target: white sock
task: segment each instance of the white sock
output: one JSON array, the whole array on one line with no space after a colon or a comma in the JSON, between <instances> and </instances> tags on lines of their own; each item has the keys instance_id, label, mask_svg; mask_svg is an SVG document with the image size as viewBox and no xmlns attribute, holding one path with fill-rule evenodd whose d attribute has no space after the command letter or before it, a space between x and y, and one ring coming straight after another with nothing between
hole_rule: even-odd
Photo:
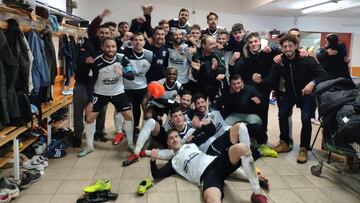
<instances>
[{"instance_id":1,"label":"white sock","mask_svg":"<svg viewBox=\"0 0 360 203\"><path fill-rule=\"evenodd\" d=\"M245 155L241 156L241 158L242 166L249 181L252 189L255 194L260 194L260 187L258 178L255 167L253 158L251 154L251 153L250 149Z\"/></svg>"},{"instance_id":2,"label":"white sock","mask_svg":"<svg viewBox=\"0 0 360 203\"><path fill-rule=\"evenodd\" d=\"M243 143L247 145L250 149L250 139L247 127L246 126L244 123L240 123L240 126L238 131L239 137L239 143Z\"/></svg>"},{"instance_id":3,"label":"white sock","mask_svg":"<svg viewBox=\"0 0 360 203\"><path fill-rule=\"evenodd\" d=\"M170 149L160 149L162 150L158 150L157 159L166 160L170 160L174 155L174 151Z\"/></svg>"},{"instance_id":4,"label":"white sock","mask_svg":"<svg viewBox=\"0 0 360 203\"><path fill-rule=\"evenodd\" d=\"M151 155L151 150L145 150L145 153L147 157L150 157Z\"/></svg>"},{"instance_id":5,"label":"white sock","mask_svg":"<svg viewBox=\"0 0 360 203\"><path fill-rule=\"evenodd\" d=\"M86 123L85 126L85 130L86 136L87 146L90 148L94 148L93 144L94 136L96 125L96 123L94 122L92 123Z\"/></svg>"},{"instance_id":6,"label":"white sock","mask_svg":"<svg viewBox=\"0 0 360 203\"><path fill-rule=\"evenodd\" d=\"M238 169L233 172L230 176L234 178L236 178L242 180L248 181L248 179L243 168L241 167L238 168Z\"/></svg>"},{"instance_id":7,"label":"white sock","mask_svg":"<svg viewBox=\"0 0 360 203\"><path fill-rule=\"evenodd\" d=\"M134 151L135 154L139 154L145 143L148 139L151 133L155 128L156 122L154 119L151 118L145 121L143 126L138 136L136 144Z\"/></svg>"},{"instance_id":8,"label":"white sock","mask_svg":"<svg viewBox=\"0 0 360 203\"><path fill-rule=\"evenodd\" d=\"M122 132L122 125L124 121L124 119L121 113L122 112L116 112L116 109L114 112L114 125L117 132Z\"/></svg>"},{"instance_id":9,"label":"white sock","mask_svg":"<svg viewBox=\"0 0 360 203\"><path fill-rule=\"evenodd\" d=\"M133 134L134 126L133 121L125 120L124 123L124 130L126 134L128 145L129 147L133 147Z\"/></svg>"}]
</instances>

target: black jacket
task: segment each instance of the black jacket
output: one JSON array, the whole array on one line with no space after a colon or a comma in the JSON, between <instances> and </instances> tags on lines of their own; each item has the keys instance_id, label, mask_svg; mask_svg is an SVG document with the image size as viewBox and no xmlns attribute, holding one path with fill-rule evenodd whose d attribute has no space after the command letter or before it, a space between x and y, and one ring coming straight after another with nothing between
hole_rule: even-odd
<instances>
[{"instance_id":1,"label":"black jacket","mask_svg":"<svg viewBox=\"0 0 360 203\"><path fill-rule=\"evenodd\" d=\"M54 85L56 76L57 76L57 63L55 50L54 45L52 39L52 34L50 30L48 29L44 29L41 31L43 42L44 40L44 49L46 57L48 64L50 75L51 84Z\"/></svg>"},{"instance_id":2,"label":"black jacket","mask_svg":"<svg viewBox=\"0 0 360 203\"><path fill-rule=\"evenodd\" d=\"M76 82L81 84L83 85L87 85L89 81L89 77L90 65L92 64L86 64L85 61L87 57L91 57L95 59L96 57L102 53L100 46L100 43L98 38L94 38L92 39L84 39L84 43L80 45L79 52L78 50L77 67L75 73L75 78Z\"/></svg>"},{"instance_id":3,"label":"black jacket","mask_svg":"<svg viewBox=\"0 0 360 203\"><path fill-rule=\"evenodd\" d=\"M302 94L301 90L310 82L314 81L316 85L328 79L328 75L312 56L310 56L301 58L298 51L296 51L294 60L288 60L283 55L281 64L274 64L269 73L263 80L260 85L264 87L271 86L279 81L281 76L285 81L285 94L289 96L296 97L300 97Z\"/></svg>"},{"instance_id":4,"label":"black jacket","mask_svg":"<svg viewBox=\"0 0 360 203\"><path fill-rule=\"evenodd\" d=\"M0 62L1 60L3 67L4 65L4 71L6 79L6 87L2 86L0 87L1 89L1 95L6 94L3 92L6 92L7 96L7 109L5 109L5 113L7 110L10 121L17 121L20 117L19 105L15 88L15 83L17 79L18 75L19 67L17 61L13 55L8 44L5 36L2 30L0 30ZM3 85L3 81L1 84Z\"/></svg>"},{"instance_id":5,"label":"black jacket","mask_svg":"<svg viewBox=\"0 0 360 203\"><path fill-rule=\"evenodd\" d=\"M225 74L226 70L224 65L221 60L219 56L215 53L209 56L205 56L202 54L202 50L200 49L197 53L193 55L192 60L192 61L197 62L199 61L201 65L199 70L197 70L193 68L191 69L194 79L197 80L198 87L201 93L202 93L206 96L209 96L213 99L221 88L221 82L215 79L220 74ZM218 62L218 66L214 71L212 68L213 61L215 58Z\"/></svg>"},{"instance_id":6,"label":"black jacket","mask_svg":"<svg viewBox=\"0 0 360 203\"><path fill-rule=\"evenodd\" d=\"M15 86L16 90L17 91L21 91L28 92L29 86L28 88L29 81L30 65L30 61L28 55L28 49L25 43L24 42L24 35L19 27L18 23L13 19L9 19L8 21L7 19L8 27L8 28L5 33L9 46L19 66L19 69L17 74L16 72L17 78Z\"/></svg>"}]
</instances>

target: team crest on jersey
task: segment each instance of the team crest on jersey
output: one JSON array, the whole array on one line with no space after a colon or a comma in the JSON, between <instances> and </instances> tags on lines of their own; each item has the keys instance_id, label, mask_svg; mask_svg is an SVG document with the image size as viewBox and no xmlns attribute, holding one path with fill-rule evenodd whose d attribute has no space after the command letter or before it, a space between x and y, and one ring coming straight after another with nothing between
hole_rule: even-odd
<instances>
[{"instance_id":1,"label":"team crest on jersey","mask_svg":"<svg viewBox=\"0 0 360 203\"><path fill-rule=\"evenodd\" d=\"M165 57L166 55L166 51L162 51L162 56Z\"/></svg>"}]
</instances>

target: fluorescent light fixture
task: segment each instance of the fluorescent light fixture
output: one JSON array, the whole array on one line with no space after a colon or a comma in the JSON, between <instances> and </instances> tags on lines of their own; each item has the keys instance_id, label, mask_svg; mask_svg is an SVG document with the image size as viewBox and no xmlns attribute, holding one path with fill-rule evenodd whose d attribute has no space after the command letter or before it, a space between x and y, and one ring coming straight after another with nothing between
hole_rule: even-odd
<instances>
[{"instance_id":1,"label":"fluorescent light fixture","mask_svg":"<svg viewBox=\"0 0 360 203\"><path fill-rule=\"evenodd\" d=\"M360 2L355 3L351 3L344 1L338 1L337 3L335 2L329 2L322 4L314 6L309 7L302 10L303 15L304 14L315 13L321 13L333 11L341 10L358 6L360 6Z\"/></svg>"},{"instance_id":2,"label":"fluorescent light fixture","mask_svg":"<svg viewBox=\"0 0 360 203\"><path fill-rule=\"evenodd\" d=\"M293 9L302 9L307 8L313 6L319 5L320 4L329 2L329 0L301 0L303 1L298 1L291 4L290 8Z\"/></svg>"}]
</instances>

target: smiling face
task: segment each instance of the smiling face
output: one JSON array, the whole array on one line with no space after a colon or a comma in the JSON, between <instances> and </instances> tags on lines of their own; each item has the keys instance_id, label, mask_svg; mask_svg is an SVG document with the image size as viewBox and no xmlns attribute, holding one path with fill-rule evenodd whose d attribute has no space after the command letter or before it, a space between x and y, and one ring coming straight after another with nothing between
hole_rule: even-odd
<instances>
[{"instance_id":1,"label":"smiling face","mask_svg":"<svg viewBox=\"0 0 360 203\"><path fill-rule=\"evenodd\" d=\"M206 41L204 45L203 44L203 48L206 53L214 53L216 48L216 42L214 38L209 36L209 37L206 38Z\"/></svg>"},{"instance_id":2,"label":"smiling face","mask_svg":"<svg viewBox=\"0 0 360 203\"><path fill-rule=\"evenodd\" d=\"M225 46L228 40L228 35L226 34L218 34L217 41L217 43L223 46Z\"/></svg>"},{"instance_id":3,"label":"smiling face","mask_svg":"<svg viewBox=\"0 0 360 203\"><path fill-rule=\"evenodd\" d=\"M145 44L145 40L143 35L134 35L133 40L132 38L133 49L136 51L142 51L143 48Z\"/></svg>"},{"instance_id":4,"label":"smiling face","mask_svg":"<svg viewBox=\"0 0 360 203\"><path fill-rule=\"evenodd\" d=\"M217 29L218 19L215 15L210 15L207 21L207 23L209 27L210 30L214 30Z\"/></svg>"},{"instance_id":5,"label":"smiling face","mask_svg":"<svg viewBox=\"0 0 360 203\"><path fill-rule=\"evenodd\" d=\"M171 113L171 121L174 126L179 128L183 127L185 123L185 119L183 114L181 110L178 110L178 111Z\"/></svg>"},{"instance_id":6,"label":"smiling face","mask_svg":"<svg viewBox=\"0 0 360 203\"><path fill-rule=\"evenodd\" d=\"M107 38L111 37L110 29L107 27L102 27L104 28L99 28L98 33L98 37L100 40L101 41L102 41Z\"/></svg>"},{"instance_id":7,"label":"smiling face","mask_svg":"<svg viewBox=\"0 0 360 203\"><path fill-rule=\"evenodd\" d=\"M190 36L194 38L196 42L197 41L200 39L201 35L201 31L198 29L192 29L190 32Z\"/></svg>"},{"instance_id":8,"label":"smiling face","mask_svg":"<svg viewBox=\"0 0 360 203\"><path fill-rule=\"evenodd\" d=\"M119 32L121 37L125 35L125 33L129 31L129 25L126 23L124 23L118 26L118 32Z\"/></svg>"},{"instance_id":9,"label":"smiling face","mask_svg":"<svg viewBox=\"0 0 360 203\"><path fill-rule=\"evenodd\" d=\"M250 51L254 53L257 53L260 49L261 44L260 42L260 38L254 37L250 37L248 40L248 46Z\"/></svg>"},{"instance_id":10,"label":"smiling face","mask_svg":"<svg viewBox=\"0 0 360 203\"><path fill-rule=\"evenodd\" d=\"M234 79L230 81L230 91L236 93L240 92L243 87L243 82L241 78L237 78L239 79Z\"/></svg>"},{"instance_id":11,"label":"smiling face","mask_svg":"<svg viewBox=\"0 0 360 203\"><path fill-rule=\"evenodd\" d=\"M110 59L114 58L114 57L116 54L117 49L116 44L116 42L112 39L106 39L102 44L102 49L104 52L105 58L109 60Z\"/></svg>"},{"instance_id":12,"label":"smiling face","mask_svg":"<svg viewBox=\"0 0 360 203\"><path fill-rule=\"evenodd\" d=\"M185 110L190 107L190 106L192 102L191 99L192 101L192 95L190 94L184 94L180 99L180 108L183 110Z\"/></svg>"},{"instance_id":13,"label":"smiling face","mask_svg":"<svg viewBox=\"0 0 360 203\"><path fill-rule=\"evenodd\" d=\"M168 68L166 71L165 75L166 81L166 83L170 86L172 86L175 82L177 78L177 69L175 68Z\"/></svg>"},{"instance_id":14,"label":"smiling face","mask_svg":"<svg viewBox=\"0 0 360 203\"><path fill-rule=\"evenodd\" d=\"M158 45L161 45L165 43L165 31L160 29L157 29L154 34L154 43Z\"/></svg>"},{"instance_id":15,"label":"smiling face","mask_svg":"<svg viewBox=\"0 0 360 203\"><path fill-rule=\"evenodd\" d=\"M176 30L172 32L173 39L173 43L179 45L182 43L183 37L183 36L180 30Z\"/></svg>"},{"instance_id":16,"label":"smiling face","mask_svg":"<svg viewBox=\"0 0 360 203\"><path fill-rule=\"evenodd\" d=\"M207 103L205 99L203 98L198 98L195 102L195 107L196 111L198 111L200 113L205 114L207 110Z\"/></svg>"},{"instance_id":17,"label":"smiling face","mask_svg":"<svg viewBox=\"0 0 360 203\"><path fill-rule=\"evenodd\" d=\"M291 41L287 40L286 42L285 40L281 47L281 50L284 55L289 59L293 59L295 56L296 45Z\"/></svg>"},{"instance_id":18,"label":"smiling face","mask_svg":"<svg viewBox=\"0 0 360 203\"><path fill-rule=\"evenodd\" d=\"M170 149L175 150L173 151L178 151L181 147L182 146L181 143L181 138L178 132L176 131L172 131L168 133L167 138L167 143Z\"/></svg>"},{"instance_id":19,"label":"smiling face","mask_svg":"<svg viewBox=\"0 0 360 203\"><path fill-rule=\"evenodd\" d=\"M232 35L235 40L235 41L240 42L243 38L245 35L245 31L243 30L239 31L234 31L232 34Z\"/></svg>"}]
</instances>

